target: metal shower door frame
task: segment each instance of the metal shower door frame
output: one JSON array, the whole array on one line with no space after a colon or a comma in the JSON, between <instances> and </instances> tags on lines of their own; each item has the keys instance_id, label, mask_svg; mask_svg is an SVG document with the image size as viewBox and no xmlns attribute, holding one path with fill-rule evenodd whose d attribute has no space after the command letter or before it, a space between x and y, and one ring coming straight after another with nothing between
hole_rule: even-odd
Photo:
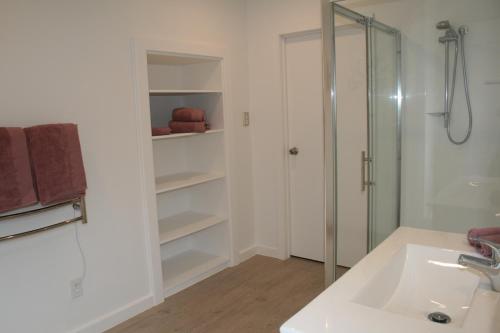
<instances>
[{"instance_id":1,"label":"metal shower door frame","mask_svg":"<svg viewBox=\"0 0 500 333\"><path fill-rule=\"evenodd\" d=\"M401 65L401 36L398 30L328 0L322 0L323 61L323 89L324 127L325 171L325 285L328 286L336 280L337 228L338 223L337 214L337 146L336 142L337 126L337 107L335 58L335 13L364 25L365 29L367 57L366 67L367 71L368 129L368 159L372 156L370 145L370 113L373 108L373 78L372 67L373 29L378 29L387 33L394 34L396 46L397 122L397 180L398 186L397 201L397 210L398 226L400 222L401 171L401 142L402 102ZM368 227L367 248L371 248L372 240L370 236L373 228L369 210ZM370 202L372 196L369 190L367 206L370 211Z\"/></svg>"},{"instance_id":2,"label":"metal shower door frame","mask_svg":"<svg viewBox=\"0 0 500 333\"><path fill-rule=\"evenodd\" d=\"M368 103L367 108L368 140L367 144L368 148L369 171L369 181L374 182L373 166L374 156L372 147L375 141L374 132L373 117L375 113L374 72L374 61L375 57L373 51L375 47L374 36L374 31L377 30L393 36L395 44L395 61L396 83L395 92L397 100L396 105L396 148L397 168L396 183L397 181L396 206L397 226L400 227L401 183L401 165L402 157L401 153L402 127L402 98L401 75L401 36L400 31L369 17L364 17L366 33L367 53L367 79L368 77L367 91ZM374 196L372 192L374 186L370 186L368 193L368 232L367 247L369 253L374 247L374 227L375 223L372 209L374 206L373 202Z\"/></svg>"}]
</instances>

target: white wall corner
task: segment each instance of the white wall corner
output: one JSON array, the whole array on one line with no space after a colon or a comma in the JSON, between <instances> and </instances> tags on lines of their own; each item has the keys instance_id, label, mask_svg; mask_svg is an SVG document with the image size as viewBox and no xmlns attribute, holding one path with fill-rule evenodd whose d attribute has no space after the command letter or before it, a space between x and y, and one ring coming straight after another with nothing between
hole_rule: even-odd
<instances>
[{"instance_id":1,"label":"white wall corner","mask_svg":"<svg viewBox=\"0 0 500 333\"><path fill-rule=\"evenodd\" d=\"M288 258L282 250L276 247L272 247L260 245L256 245L256 254L275 258L282 260L284 260L288 259Z\"/></svg>"},{"instance_id":2,"label":"white wall corner","mask_svg":"<svg viewBox=\"0 0 500 333\"><path fill-rule=\"evenodd\" d=\"M239 252L239 260L238 264L243 262L249 259L257 254L257 249L255 245L253 245L244 249Z\"/></svg>"},{"instance_id":3,"label":"white wall corner","mask_svg":"<svg viewBox=\"0 0 500 333\"><path fill-rule=\"evenodd\" d=\"M282 260L288 259L288 256L285 255L283 251L275 247L272 247L260 245L254 245L239 251L239 264L251 258L256 255L260 255L274 258Z\"/></svg>"}]
</instances>

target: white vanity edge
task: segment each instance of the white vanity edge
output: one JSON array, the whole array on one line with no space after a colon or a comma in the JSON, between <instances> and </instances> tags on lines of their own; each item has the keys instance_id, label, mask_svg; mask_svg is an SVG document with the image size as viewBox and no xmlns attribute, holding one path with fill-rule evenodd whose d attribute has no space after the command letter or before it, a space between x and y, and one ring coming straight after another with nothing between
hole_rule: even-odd
<instances>
[{"instance_id":1,"label":"white vanity edge","mask_svg":"<svg viewBox=\"0 0 500 333\"><path fill-rule=\"evenodd\" d=\"M473 250L468 243L464 234L452 233L405 227L400 227L389 237L332 285L323 292L305 307L283 324L280 330L281 333L398 333L412 333L469 332L465 329L445 328L434 323L399 316L388 312L375 309L355 303L351 301L362 287L406 244L416 244L469 252ZM470 332L479 333L479 329ZM482 279L483 283L487 283L485 279Z\"/></svg>"}]
</instances>

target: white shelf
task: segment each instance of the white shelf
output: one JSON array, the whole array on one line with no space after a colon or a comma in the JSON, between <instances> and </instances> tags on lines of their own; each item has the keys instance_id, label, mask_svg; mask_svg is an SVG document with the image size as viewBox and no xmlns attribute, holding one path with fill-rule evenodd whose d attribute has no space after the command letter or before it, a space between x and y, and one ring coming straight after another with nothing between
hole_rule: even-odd
<instances>
[{"instance_id":1,"label":"white shelf","mask_svg":"<svg viewBox=\"0 0 500 333\"><path fill-rule=\"evenodd\" d=\"M171 139L186 137L190 137L194 136L210 134L220 133L224 133L224 129L215 129L213 130L209 130L203 133L182 133L174 134L159 136L153 136L152 139L154 141L160 140Z\"/></svg>"},{"instance_id":2,"label":"white shelf","mask_svg":"<svg viewBox=\"0 0 500 333\"><path fill-rule=\"evenodd\" d=\"M164 285L164 296L167 297L202 280L207 277L223 269L227 266L228 258L213 255L195 250L190 250L162 261L162 265Z\"/></svg>"},{"instance_id":3,"label":"white shelf","mask_svg":"<svg viewBox=\"0 0 500 333\"><path fill-rule=\"evenodd\" d=\"M189 187L224 178L226 176L222 173L206 173L188 172L183 173L179 173L160 177L156 178L156 193L158 194L172 191Z\"/></svg>"},{"instance_id":4,"label":"white shelf","mask_svg":"<svg viewBox=\"0 0 500 333\"><path fill-rule=\"evenodd\" d=\"M191 211L187 211L170 217L159 220L159 229L160 243L161 245L206 229L210 227L226 221L226 219L218 216L203 214Z\"/></svg>"},{"instance_id":5,"label":"white shelf","mask_svg":"<svg viewBox=\"0 0 500 333\"><path fill-rule=\"evenodd\" d=\"M187 65L205 63L211 63L219 61L221 59L207 56L181 56L169 54L160 53L156 52L148 52L147 58L148 64L159 65Z\"/></svg>"},{"instance_id":6,"label":"white shelf","mask_svg":"<svg viewBox=\"0 0 500 333\"><path fill-rule=\"evenodd\" d=\"M202 94L220 94L223 92L220 90L168 90L156 89L152 89L148 91L150 95L181 95Z\"/></svg>"}]
</instances>

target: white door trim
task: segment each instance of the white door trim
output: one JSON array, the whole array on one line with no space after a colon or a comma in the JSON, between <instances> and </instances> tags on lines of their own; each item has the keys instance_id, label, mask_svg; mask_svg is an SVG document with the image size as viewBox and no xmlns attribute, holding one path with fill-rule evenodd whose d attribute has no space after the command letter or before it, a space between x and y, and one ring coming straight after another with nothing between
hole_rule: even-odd
<instances>
[{"instance_id":1,"label":"white door trim","mask_svg":"<svg viewBox=\"0 0 500 333\"><path fill-rule=\"evenodd\" d=\"M288 151L290 149L289 144L289 113L288 106L287 85L286 64L287 66L286 51L286 43L288 39L292 38L312 36L318 35L321 40L321 28L312 29L281 34L279 35L280 41L281 65L281 96L282 102L283 124L284 156L282 169L284 177L283 181L284 185L283 191L284 195L284 208L283 217L279 220L283 222L279 228L282 232L279 233L278 243L280 255L283 259L288 259L291 254L291 214L290 209L291 205L290 190L290 181L289 176L290 170L289 166L290 158Z\"/></svg>"}]
</instances>

